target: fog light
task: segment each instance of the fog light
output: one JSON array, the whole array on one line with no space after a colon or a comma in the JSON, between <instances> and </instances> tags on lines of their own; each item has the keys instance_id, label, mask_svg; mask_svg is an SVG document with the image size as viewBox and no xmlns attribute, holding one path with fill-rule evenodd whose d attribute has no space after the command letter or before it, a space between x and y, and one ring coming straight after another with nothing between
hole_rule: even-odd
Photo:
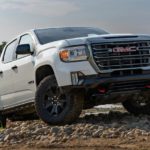
<instances>
[{"instance_id":1,"label":"fog light","mask_svg":"<svg viewBox=\"0 0 150 150\"><path fill-rule=\"evenodd\" d=\"M78 85L78 74L76 73L71 73L72 81L73 86L74 85Z\"/></svg>"},{"instance_id":2,"label":"fog light","mask_svg":"<svg viewBox=\"0 0 150 150\"><path fill-rule=\"evenodd\" d=\"M73 72L71 73L72 85L82 85L84 81L83 76L85 75L83 73L79 72Z\"/></svg>"}]
</instances>

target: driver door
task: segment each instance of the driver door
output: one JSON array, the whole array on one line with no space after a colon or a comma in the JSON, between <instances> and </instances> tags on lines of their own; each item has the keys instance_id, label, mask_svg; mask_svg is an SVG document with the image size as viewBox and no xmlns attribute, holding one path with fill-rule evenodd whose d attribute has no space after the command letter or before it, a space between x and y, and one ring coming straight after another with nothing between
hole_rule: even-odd
<instances>
[{"instance_id":1,"label":"driver door","mask_svg":"<svg viewBox=\"0 0 150 150\"><path fill-rule=\"evenodd\" d=\"M16 66L16 68L13 72L14 84L14 90L16 94L15 95L15 100L14 102L19 104L28 103L34 100L35 96L35 92L36 88L35 83L34 66L34 56L31 54L26 54L20 55L16 55L16 61L13 62L13 66ZM27 44L31 45L30 46L30 49L34 49L33 48L34 43L32 38L29 33L24 35L23 34L20 38L18 45Z\"/></svg>"}]
</instances>

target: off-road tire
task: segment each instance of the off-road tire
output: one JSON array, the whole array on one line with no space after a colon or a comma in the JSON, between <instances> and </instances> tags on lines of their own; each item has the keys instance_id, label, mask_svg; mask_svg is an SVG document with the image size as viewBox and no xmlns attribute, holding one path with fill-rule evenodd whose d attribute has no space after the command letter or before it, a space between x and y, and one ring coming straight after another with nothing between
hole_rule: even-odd
<instances>
[{"instance_id":1,"label":"off-road tire","mask_svg":"<svg viewBox=\"0 0 150 150\"><path fill-rule=\"evenodd\" d=\"M6 126L6 117L4 115L0 115L0 126L1 128L5 128Z\"/></svg>"},{"instance_id":2,"label":"off-road tire","mask_svg":"<svg viewBox=\"0 0 150 150\"><path fill-rule=\"evenodd\" d=\"M19 115L9 117L9 120L13 121L11 122L16 121L24 121L31 120L35 120L39 119L39 118L36 113L31 113L33 114Z\"/></svg>"},{"instance_id":3,"label":"off-road tire","mask_svg":"<svg viewBox=\"0 0 150 150\"><path fill-rule=\"evenodd\" d=\"M150 102L147 102L146 104L142 106L143 105L137 105L135 101L132 99L134 97L131 97L129 98L125 101L122 103L125 109L129 112L135 115L146 114L146 115L150 115ZM149 101L149 99L147 100Z\"/></svg>"},{"instance_id":4,"label":"off-road tire","mask_svg":"<svg viewBox=\"0 0 150 150\"><path fill-rule=\"evenodd\" d=\"M47 90L52 88L53 85L59 86L58 85L54 75L52 75L44 78L40 83L38 87L36 92L35 107L36 111L38 115L42 120L50 125L61 125L70 124L77 120L82 110L84 101L84 92L83 94L82 90L72 90L69 92L64 93L67 98L66 97L67 101L64 109L58 116L54 116L50 115L49 111L44 107L44 103L45 99L44 96ZM49 92L50 94L52 90L49 90Z\"/></svg>"}]
</instances>

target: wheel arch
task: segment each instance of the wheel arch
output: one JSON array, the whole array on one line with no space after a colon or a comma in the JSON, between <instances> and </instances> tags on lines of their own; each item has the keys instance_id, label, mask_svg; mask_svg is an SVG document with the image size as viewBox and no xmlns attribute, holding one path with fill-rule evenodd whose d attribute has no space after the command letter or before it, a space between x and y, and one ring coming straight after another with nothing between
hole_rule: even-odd
<instances>
[{"instance_id":1,"label":"wheel arch","mask_svg":"<svg viewBox=\"0 0 150 150\"><path fill-rule=\"evenodd\" d=\"M36 69L35 76L36 86L40 85L39 84L46 76L53 75L55 74L53 69L52 66L48 65L50 64L47 64L40 66Z\"/></svg>"}]
</instances>

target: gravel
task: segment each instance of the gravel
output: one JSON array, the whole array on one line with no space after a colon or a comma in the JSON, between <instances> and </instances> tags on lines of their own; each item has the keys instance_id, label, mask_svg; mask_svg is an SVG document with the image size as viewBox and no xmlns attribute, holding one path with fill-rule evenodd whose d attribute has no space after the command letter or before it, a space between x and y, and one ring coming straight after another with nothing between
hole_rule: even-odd
<instances>
[{"instance_id":1,"label":"gravel","mask_svg":"<svg viewBox=\"0 0 150 150\"><path fill-rule=\"evenodd\" d=\"M124 111L111 111L108 113L101 113L100 109L98 110L98 108L90 110L84 111L78 120L78 121L71 125L59 126L49 126L41 121L42 120L26 121L18 121L14 122L8 121L8 124L6 129L1 129L0 134L0 145L13 145L17 144L22 143L26 145L38 145L42 143L46 144L47 145L54 144L58 144L65 143L71 140L76 139L84 139L82 140L97 138L104 138L111 139L120 138L135 139L139 136L144 136L144 140L148 140L147 139L150 135L150 116L143 115L139 116L134 116Z\"/></svg>"}]
</instances>

